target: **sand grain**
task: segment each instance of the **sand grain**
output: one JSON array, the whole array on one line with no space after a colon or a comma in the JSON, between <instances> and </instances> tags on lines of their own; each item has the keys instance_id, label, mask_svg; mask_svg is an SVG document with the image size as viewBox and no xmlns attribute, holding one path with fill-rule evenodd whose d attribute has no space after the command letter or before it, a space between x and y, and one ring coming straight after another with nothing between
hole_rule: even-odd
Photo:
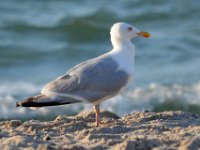
<instances>
[{"instance_id":1,"label":"sand grain","mask_svg":"<svg viewBox=\"0 0 200 150\"><path fill-rule=\"evenodd\" d=\"M40 150L51 149L94 149L98 150L107 149L125 150L134 149L182 149L198 149L200 146L200 116L193 114L179 111L173 112L174 111L160 113L148 112L136 112L125 116L121 118L115 114L104 110L101 114L101 121L102 123L100 127L95 127L95 115L93 112L89 113L82 113L76 116L57 116L54 120L45 122L35 120L31 120L24 122L18 120L4 121L0 122L0 149L13 149L17 148L24 149L36 149Z\"/></svg>"}]
</instances>

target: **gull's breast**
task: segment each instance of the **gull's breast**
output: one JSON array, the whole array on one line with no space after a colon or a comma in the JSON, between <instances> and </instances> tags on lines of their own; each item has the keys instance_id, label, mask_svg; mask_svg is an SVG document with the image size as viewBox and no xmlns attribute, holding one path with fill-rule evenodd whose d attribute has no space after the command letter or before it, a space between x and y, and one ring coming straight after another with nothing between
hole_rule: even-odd
<instances>
[{"instance_id":1,"label":"gull's breast","mask_svg":"<svg viewBox=\"0 0 200 150\"><path fill-rule=\"evenodd\" d=\"M118 69L125 71L130 77L131 78L133 77L134 73L134 53L118 52L114 52L116 53L111 53L112 58L117 62L119 67Z\"/></svg>"}]
</instances>

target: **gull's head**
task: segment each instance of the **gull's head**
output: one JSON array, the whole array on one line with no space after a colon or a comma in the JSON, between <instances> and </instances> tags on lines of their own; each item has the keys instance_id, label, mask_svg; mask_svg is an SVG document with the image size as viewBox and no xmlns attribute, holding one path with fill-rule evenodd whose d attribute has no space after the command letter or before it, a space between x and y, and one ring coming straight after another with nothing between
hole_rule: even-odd
<instances>
[{"instance_id":1,"label":"gull's head","mask_svg":"<svg viewBox=\"0 0 200 150\"><path fill-rule=\"evenodd\" d=\"M129 24L122 22L118 22L120 23L115 23L112 27L110 32L111 36L111 40L113 37L114 39L123 40L132 40L130 39L134 38L138 36L141 36L146 38L150 37L150 34L147 32L141 31L136 28L133 26Z\"/></svg>"}]
</instances>

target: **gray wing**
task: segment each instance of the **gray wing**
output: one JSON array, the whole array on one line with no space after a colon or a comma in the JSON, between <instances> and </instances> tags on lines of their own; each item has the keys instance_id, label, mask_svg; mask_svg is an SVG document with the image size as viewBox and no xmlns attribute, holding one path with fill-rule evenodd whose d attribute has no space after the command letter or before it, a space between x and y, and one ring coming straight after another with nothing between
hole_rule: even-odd
<instances>
[{"instance_id":1,"label":"gray wing","mask_svg":"<svg viewBox=\"0 0 200 150\"><path fill-rule=\"evenodd\" d=\"M124 71L119 69L119 67L116 61L109 57L107 57L103 55L103 56L98 57L84 62L68 71L67 74L53 81L48 84L43 88L41 93L48 96L52 96L58 99L63 99L71 101L84 101L94 103L97 101L114 96L115 95L127 84L129 78L128 74Z\"/></svg>"}]
</instances>

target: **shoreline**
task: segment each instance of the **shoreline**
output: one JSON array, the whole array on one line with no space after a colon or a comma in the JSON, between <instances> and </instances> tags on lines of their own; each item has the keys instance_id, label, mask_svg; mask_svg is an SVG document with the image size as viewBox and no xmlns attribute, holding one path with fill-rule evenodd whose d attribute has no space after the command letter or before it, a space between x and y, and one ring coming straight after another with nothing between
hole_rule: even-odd
<instances>
[{"instance_id":1,"label":"shoreline","mask_svg":"<svg viewBox=\"0 0 200 150\"><path fill-rule=\"evenodd\" d=\"M121 149L120 150L133 148L138 149L195 149L200 147L200 115L178 111L170 111L157 113L153 112L136 112L120 117L115 114L108 111L101 111L101 120L102 124L98 127L95 127L95 116L94 112L84 112L74 116L59 115L53 121L45 121L31 120L23 122L19 120L0 121L0 149L13 149L17 148L24 149L36 149L40 150L49 149Z\"/></svg>"}]
</instances>

